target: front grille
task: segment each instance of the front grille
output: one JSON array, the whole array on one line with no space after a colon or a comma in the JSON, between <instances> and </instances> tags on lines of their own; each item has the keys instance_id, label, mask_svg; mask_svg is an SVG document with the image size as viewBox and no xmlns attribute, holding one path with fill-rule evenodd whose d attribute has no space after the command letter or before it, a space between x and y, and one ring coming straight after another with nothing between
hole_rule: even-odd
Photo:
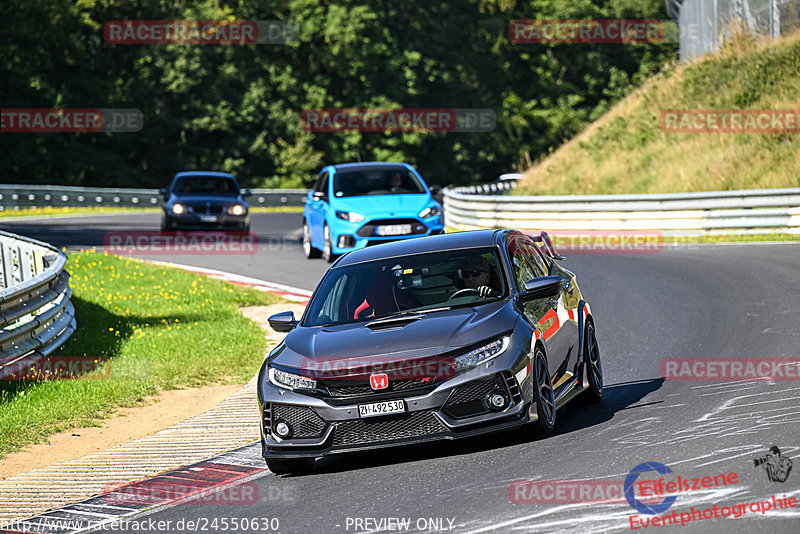
<instances>
[{"instance_id":1,"label":"front grille","mask_svg":"<svg viewBox=\"0 0 800 534\"><path fill-rule=\"evenodd\" d=\"M388 388L381 390L373 390L368 382L349 380L325 381L323 384L327 389L331 397L347 397L380 394L397 391L406 391L431 386L432 382L425 383L420 379L410 379L408 380L390 380Z\"/></svg>"},{"instance_id":2,"label":"front grille","mask_svg":"<svg viewBox=\"0 0 800 534\"><path fill-rule=\"evenodd\" d=\"M322 436L326 427L325 423L311 408L300 406L274 404L272 407L272 423L282 420L286 421L292 428L291 438L318 438Z\"/></svg>"},{"instance_id":3,"label":"front grille","mask_svg":"<svg viewBox=\"0 0 800 534\"><path fill-rule=\"evenodd\" d=\"M222 205L213 205L208 206L204 203L188 203L188 206L193 213L198 214L221 214L223 209Z\"/></svg>"},{"instance_id":4,"label":"front grille","mask_svg":"<svg viewBox=\"0 0 800 534\"><path fill-rule=\"evenodd\" d=\"M411 218L403 218L399 219L387 219L370 221L359 229L357 233L360 237L381 237L376 234L376 226L395 225L403 225L407 224L411 226L411 233L406 235L416 235L425 234L428 230L427 226L418 220Z\"/></svg>"},{"instance_id":5,"label":"front grille","mask_svg":"<svg viewBox=\"0 0 800 534\"><path fill-rule=\"evenodd\" d=\"M517 381L514 375L511 372L505 371L502 373L509 391L512 397L512 400L515 404L522 401L523 397L523 394Z\"/></svg>"},{"instance_id":6,"label":"front grille","mask_svg":"<svg viewBox=\"0 0 800 534\"><path fill-rule=\"evenodd\" d=\"M493 391L498 391L509 394L503 376L499 373L487 378L473 381L458 387L453 391L443 407L443 411L448 415L456 419L491 413L485 402L487 396Z\"/></svg>"},{"instance_id":7,"label":"front grille","mask_svg":"<svg viewBox=\"0 0 800 534\"><path fill-rule=\"evenodd\" d=\"M426 410L399 415L346 421L336 424L334 430L333 446L348 446L389 441L440 434L448 430L434 414L434 410Z\"/></svg>"},{"instance_id":8,"label":"front grille","mask_svg":"<svg viewBox=\"0 0 800 534\"><path fill-rule=\"evenodd\" d=\"M270 435L272 426L271 419L271 406L269 403L265 403L263 408L262 415L262 425L265 435Z\"/></svg>"}]
</instances>

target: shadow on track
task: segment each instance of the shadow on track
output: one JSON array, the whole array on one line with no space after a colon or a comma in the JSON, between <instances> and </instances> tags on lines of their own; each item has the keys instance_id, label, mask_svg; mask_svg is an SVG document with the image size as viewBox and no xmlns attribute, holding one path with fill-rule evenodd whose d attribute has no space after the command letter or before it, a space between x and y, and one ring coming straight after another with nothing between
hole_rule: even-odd
<instances>
[{"instance_id":1,"label":"shadow on track","mask_svg":"<svg viewBox=\"0 0 800 534\"><path fill-rule=\"evenodd\" d=\"M438 458L466 455L516 446L548 439L593 427L612 419L617 412L628 409L635 409L638 402L649 394L659 389L664 382L663 378L658 378L618 384L604 387L604 400L600 404L584 405L577 399L558 412L558 416L555 433L551 436L540 436L532 440L526 439L522 433L514 430L457 440L452 440L395 448L388 455L386 449L372 452L353 453L339 456L332 456L321 459L316 462L313 472L301 476L342 472Z\"/></svg>"}]
</instances>

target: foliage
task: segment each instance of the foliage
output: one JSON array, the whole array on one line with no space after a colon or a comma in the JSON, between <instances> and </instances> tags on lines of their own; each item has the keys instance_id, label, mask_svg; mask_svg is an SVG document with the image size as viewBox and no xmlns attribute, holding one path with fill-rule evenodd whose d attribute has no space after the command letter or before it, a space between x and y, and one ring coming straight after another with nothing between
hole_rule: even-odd
<instances>
[{"instance_id":1,"label":"foliage","mask_svg":"<svg viewBox=\"0 0 800 534\"><path fill-rule=\"evenodd\" d=\"M161 267L104 253L89 251L70 255L67 266L79 329L53 357L86 358L99 362L109 359L107 366L74 380L0 381L0 456L66 428L98 424L97 420L115 411L117 407L137 405L160 390L220 384L242 384L252 377L263 361L267 343L260 327L237 312L239 307L253 304L266 305L281 302L276 296L168 267Z\"/></svg>"},{"instance_id":2,"label":"foliage","mask_svg":"<svg viewBox=\"0 0 800 534\"><path fill-rule=\"evenodd\" d=\"M745 37L730 42L716 54L662 73L649 80L640 90L629 96L590 128L530 169L514 191L515 195L633 194L800 187L800 139L790 133L672 133L661 130L661 113L671 110L785 110L795 117L800 106L800 32L779 40L761 44ZM792 128L790 121L786 118L785 127Z\"/></svg>"},{"instance_id":3,"label":"foliage","mask_svg":"<svg viewBox=\"0 0 800 534\"><path fill-rule=\"evenodd\" d=\"M361 159L404 160L418 167L431 184L466 183L493 178L555 149L608 109L632 87L676 57L675 45L513 44L508 37L508 24L515 19L666 18L663 0L459 0L392 2L384 0L274 0L268 3L245 0L193 0L181 3L164 0L7 0L8 16L0 57L5 72L0 85L3 107L32 108L66 107L137 108L144 112L145 127L138 133L5 133L0 148L0 174L5 182L99 186L156 187L164 185L178 169L210 169L234 172L247 187L308 186L323 164ZM492 133L313 133L302 130L299 115L306 109L337 107L490 108L497 113L497 127ZM287 45L129 45L105 43L102 25L111 20L174 20L296 20L300 39Z\"/></svg>"}]
</instances>

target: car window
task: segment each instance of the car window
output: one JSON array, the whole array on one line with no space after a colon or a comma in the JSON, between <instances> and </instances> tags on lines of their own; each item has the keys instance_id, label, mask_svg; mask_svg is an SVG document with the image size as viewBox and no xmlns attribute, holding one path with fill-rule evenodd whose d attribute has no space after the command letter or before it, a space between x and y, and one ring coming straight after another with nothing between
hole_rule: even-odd
<instances>
[{"instance_id":1,"label":"car window","mask_svg":"<svg viewBox=\"0 0 800 534\"><path fill-rule=\"evenodd\" d=\"M525 253L526 259L527 259L538 276L547 276L549 272L549 266L544 257L539 247L532 240L528 239L527 248L527 253Z\"/></svg>"},{"instance_id":2,"label":"car window","mask_svg":"<svg viewBox=\"0 0 800 534\"><path fill-rule=\"evenodd\" d=\"M326 275L308 306L308 311L303 321L304 326L333 325L386 317L403 312L423 312L434 308L482 305L507 297L508 289L496 248L477 248L421 254L362 263L334 268ZM482 294L470 289L462 278L462 266L467 265L471 267L476 264L486 267L485 284L490 289Z\"/></svg>"},{"instance_id":3,"label":"car window","mask_svg":"<svg viewBox=\"0 0 800 534\"><path fill-rule=\"evenodd\" d=\"M314 192L318 192L327 193L328 172L326 171L320 175L315 184L313 190Z\"/></svg>"},{"instance_id":4,"label":"car window","mask_svg":"<svg viewBox=\"0 0 800 534\"><path fill-rule=\"evenodd\" d=\"M522 235L511 239L508 246L514 277L519 288L524 289L525 283L534 278L547 275L548 269L539 256L537 256L535 244Z\"/></svg>"},{"instance_id":5,"label":"car window","mask_svg":"<svg viewBox=\"0 0 800 534\"><path fill-rule=\"evenodd\" d=\"M322 181L320 187L320 192L321 192L326 195L328 194L329 173L326 172L322 177Z\"/></svg>"},{"instance_id":6,"label":"car window","mask_svg":"<svg viewBox=\"0 0 800 534\"><path fill-rule=\"evenodd\" d=\"M233 180L224 177L204 176L186 176L181 178L177 181L173 190L176 194L187 195L237 195L239 191L237 185Z\"/></svg>"},{"instance_id":7,"label":"car window","mask_svg":"<svg viewBox=\"0 0 800 534\"><path fill-rule=\"evenodd\" d=\"M339 197L397 194L425 194L427 190L416 176L404 167L393 167L389 168L369 169L346 171L338 171L334 176L334 196Z\"/></svg>"}]
</instances>

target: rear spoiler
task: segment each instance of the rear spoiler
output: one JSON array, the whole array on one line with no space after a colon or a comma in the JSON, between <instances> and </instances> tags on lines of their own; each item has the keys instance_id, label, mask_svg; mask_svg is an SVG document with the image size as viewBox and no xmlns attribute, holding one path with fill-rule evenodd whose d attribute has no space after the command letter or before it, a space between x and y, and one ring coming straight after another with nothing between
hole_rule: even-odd
<instances>
[{"instance_id":1,"label":"rear spoiler","mask_svg":"<svg viewBox=\"0 0 800 534\"><path fill-rule=\"evenodd\" d=\"M564 260L565 257L557 253L557 252L548 234L543 230L539 236L531 236L535 243L543 245L541 247L547 255L556 260Z\"/></svg>"}]
</instances>

